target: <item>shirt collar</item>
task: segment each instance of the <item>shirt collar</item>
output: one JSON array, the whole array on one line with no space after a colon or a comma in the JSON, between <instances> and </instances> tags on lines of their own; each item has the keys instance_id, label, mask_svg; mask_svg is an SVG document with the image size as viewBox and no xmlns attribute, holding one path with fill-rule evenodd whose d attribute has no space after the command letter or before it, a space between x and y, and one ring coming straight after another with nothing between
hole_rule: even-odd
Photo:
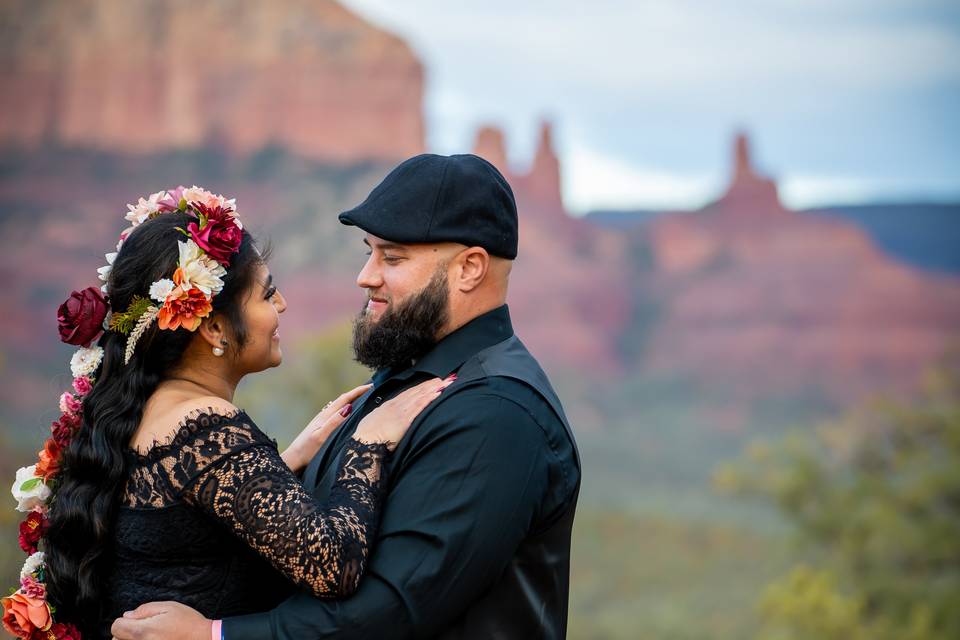
<instances>
[{"instance_id":1,"label":"shirt collar","mask_svg":"<svg viewBox=\"0 0 960 640\"><path fill-rule=\"evenodd\" d=\"M374 375L374 381L377 385L388 379L405 380L418 373L427 373L436 377L445 377L455 370L473 355L486 348L505 340L514 334L507 304L479 316L445 337L430 351L406 369L400 370L396 368L377 371Z\"/></svg>"}]
</instances>

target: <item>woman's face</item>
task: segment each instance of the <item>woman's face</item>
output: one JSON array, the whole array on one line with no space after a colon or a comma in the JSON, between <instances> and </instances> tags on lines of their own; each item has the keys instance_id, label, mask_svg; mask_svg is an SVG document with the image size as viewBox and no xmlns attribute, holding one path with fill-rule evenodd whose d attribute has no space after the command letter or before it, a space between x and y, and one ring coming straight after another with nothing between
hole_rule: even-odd
<instances>
[{"instance_id":1,"label":"woman's face","mask_svg":"<svg viewBox=\"0 0 960 640\"><path fill-rule=\"evenodd\" d=\"M238 355L238 367L246 374L277 366L281 363L282 357L279 333L279 316L286 308L286 301L272 281L272 276L265 264L260 264L256 269L253 282L243 304L242 313L246 327L247 339Z\"/></svg>"}]
</instances>

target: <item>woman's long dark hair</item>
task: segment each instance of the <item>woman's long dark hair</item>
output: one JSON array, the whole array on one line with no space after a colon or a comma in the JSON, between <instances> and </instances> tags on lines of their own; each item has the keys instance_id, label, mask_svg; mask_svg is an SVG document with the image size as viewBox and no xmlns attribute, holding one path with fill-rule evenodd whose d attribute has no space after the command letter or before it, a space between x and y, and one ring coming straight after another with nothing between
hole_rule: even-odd
<instances>
[{"instance_id":1,"label":"woman's long dark hair","mask_svg":"<svg viewBox=\"0 0 960 640\"><path fill-rule=\"evenodd\" d=\"M97 342L105 353L93 387L83 402L81 428L63 454L59 483L48 513L50 524L45 543L48 595L60 621L76 623L84 631L98 624L111 558L112 529L127 477L128 446L138 427L147 401L160 383L178 363L194 334L185 329L159 330L155 323L142 335L128 364L123 364L127 335L107 330ZM107 289L112 309L125 310L135 296L147 297L151 283L162 278L171 278L178 264L178 241L186 240L177 227L184 229L196 219L184 212L162 214L139 225L124 242L114 262ZM239 252L233 254L225 276L223 290L213 298L213 311L224 315L232 329L234 345L242 346L246 338L242 315L243 298L262 259L250 235L244 230Z\"/></svg>"}]
</instances>

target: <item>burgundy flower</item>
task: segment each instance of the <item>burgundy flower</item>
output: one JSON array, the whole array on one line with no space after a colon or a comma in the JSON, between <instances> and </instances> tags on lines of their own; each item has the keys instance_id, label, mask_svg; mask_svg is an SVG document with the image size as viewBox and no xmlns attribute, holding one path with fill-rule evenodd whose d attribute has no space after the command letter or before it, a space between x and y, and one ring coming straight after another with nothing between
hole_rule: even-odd
<instances>
[{"instance_id":1,"label":"burgundy flower","mask_svg":"<svg viewBox=\"0 0 960 640\"><path fill-rule=\"evenodd\" d=\"M48 522L45 516L41 513L35 511L30 513L24 521L19 524L19 543L22 550L28 554L34 554L37 550L37 545L39 541L46 533L48 526Z\"/></svg>"},{"instance_id":2,"label":"burgundy flower","mask_svg":"<svg viewBox=\"0 0 960 640\"><path fill-rule=\"evenodd\" d=\"M233 209L218 207L211 207L198 203L192 203L198 214L206 218L206 223L202 228L197 224L193 222L187 225L187 230L196 244L212 258L225 267L229 266L230 256L239 250L242 239L242 231L231 215Z\"/></svg>"},{"instance_id":3,"label":"burgundy flower","mask_svg":"<svg viewBox=\"0 0 960 640\"><path fill-rule=\"evenodd\" d=\"M51 424L52 437L61 448L65 448L69 444L81 423L81 417L78 415L65 414Z\"/></svg>"},{"instance_id":4,"label":"burgundy flower","mask_svg":"<svg viewBox=\"0 0 960 640\"><path fill-rule=\"evenodd\" d=\"M77 628L72 624L56 623L51 626L46 632L43 632L43 639L55 638L57 640L81 640L81 634Z\"/></svg>"},{"instance_id":5,"label":"burgundy flower","mask_svg":"<svg viewBox=\"0 0 960 640\"><path fill-rule=\"evenodd\" d=\"M58 321L60 338L64 343L87 347L103 330L102 324L109 308L106 300L101 291L93 287L89 287L81 291L72 292L69 298L58 308Z\"/></svg>"}]
</instances>

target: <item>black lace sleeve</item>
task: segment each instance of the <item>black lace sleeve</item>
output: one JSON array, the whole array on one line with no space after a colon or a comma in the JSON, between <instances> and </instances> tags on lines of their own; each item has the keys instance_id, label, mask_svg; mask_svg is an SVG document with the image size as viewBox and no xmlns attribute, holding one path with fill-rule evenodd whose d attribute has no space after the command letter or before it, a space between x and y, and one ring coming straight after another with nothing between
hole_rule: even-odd
<instances>
[{"instance_id":1,"label":"black lace sleeve","mask_svg":"<svg viewBox=\"0 0 960 640\"><path fill-rule=\"evenodd\" d=\"M213 515L293 582L320 597L338 597L354 593L365 569L371 543L375 537L386 480L382 466L390 451L386 444L363 444L351 438L343 451L335 484L327 503L319 504L304 488L282 460L274 443L259 431L244 413L223 421L205 436L184 444L169 476L180 488L181 498Z\"/></svg>"}]
</instances>

